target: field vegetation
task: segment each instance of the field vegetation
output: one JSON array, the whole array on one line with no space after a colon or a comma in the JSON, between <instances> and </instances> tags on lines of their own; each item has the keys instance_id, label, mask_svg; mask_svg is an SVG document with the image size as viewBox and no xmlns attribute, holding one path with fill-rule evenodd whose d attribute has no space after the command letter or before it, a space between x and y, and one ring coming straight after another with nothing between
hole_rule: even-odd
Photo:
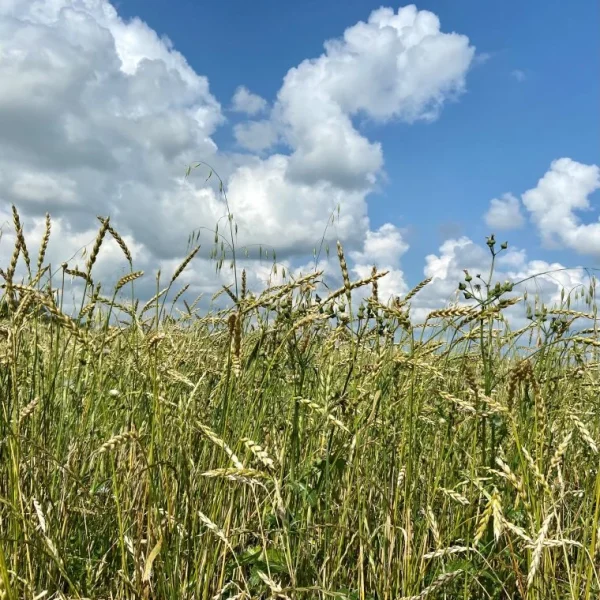
<instances>
[{"instance_id":1,"label":"field vegetation","mask_svg":"<svg viewBox=\"0 0 600 600\"><path fill-rule=\"evenodd\" d=\"M198 252L195 246L174 273L157 274L154 298L136 301L137 280L155 275L136 272L126 245L107 217L100 219L98 235L81 269L67 263L54 270L44 261L52 220L39 249L29 249L17 210L13 210L16 242L10 263L3 268L0 333L0 598L9 600L55 598L200 600L278 598L382 600L463 599L593 600L599 597L600 423L597 321L593 288L564 291L562 303L547 307L512 283L495 283L494 260L503 248L490 236L490 274L468 274L457 285L465 302L433 310L423 323L412 318L411 305L428 281L389 303L377 290L384 273L375 268L368 279L351 280L341 244L337 254L343 286L328 290L318 270L259 292L247 290L246 273L234 263L236 283L224 289L211 311L201 310L178 280ZM131 270L110 290L95 279L94 266L103 244L112 237L120 246ZM529 305L528 321L515 331L504 313L517 305ZM231 244L213 256L219 267L230 263L235 235L229 218ZM81 305L68 310L70 278L77 283Z\"/></svg>"}]
</instances>

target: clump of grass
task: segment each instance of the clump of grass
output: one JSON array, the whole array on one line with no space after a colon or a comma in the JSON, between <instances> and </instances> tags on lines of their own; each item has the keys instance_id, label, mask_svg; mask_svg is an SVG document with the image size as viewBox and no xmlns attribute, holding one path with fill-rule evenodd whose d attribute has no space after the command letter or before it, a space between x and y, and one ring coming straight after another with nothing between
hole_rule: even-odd
<instances>
[{"instance_id":1,"label":"clump of grass","mask_svg":"<svg viewBox=\"0 0 600 600\"><path fill-rule=\"evenodd\" d=\"M83 272L67 264L62 271L85 289L81 309L69 314L65 280L55 289L44 261L51 229L49 217L34 274L21 222L15 209L16 244L3 275L0 361L0 598L171 598L195 600L214 598L467 599L593 599L600 596L598 535L600 522L598 346L593 287L584 294L589 307L577 307L570 293L556 307L530 306L530 324L512 332L503 311L528 297L513 294L513 283L493 283L496 241L488 238L492 264L488 277L456 283L466 303L432 309L423 325L411 319L411 301L429 281L425 280L405 296L385 305L377 283L386 274L374 268L369 277L352 282L341 244L337 252L344 286L316 298L323 273L315 272L254 294L243 271L240 286L222 289L228 307L200 312L185 285L174 297L169 315L163 310L168 292L200 250L196 245L170 278L147 303L117 301L117 295L141 277L120 234L104 218ZM107 232L119 243L130 268L105 299L91 272ZM17 277L21 257L27 272L27 284ZM186 309L173 313L177 301Z\"/></svg>"}]
</instances>

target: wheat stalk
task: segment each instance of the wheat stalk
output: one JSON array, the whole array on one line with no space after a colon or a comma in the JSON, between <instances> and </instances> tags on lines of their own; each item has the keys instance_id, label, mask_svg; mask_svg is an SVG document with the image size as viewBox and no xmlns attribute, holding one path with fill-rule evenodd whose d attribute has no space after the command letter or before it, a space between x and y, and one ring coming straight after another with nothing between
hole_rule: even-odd
<instances>
[{"instance_id":1,"label":"wheat stalk","mask_svg":"<svg viewBox=\"0 0 600 600\"><path fill-rule=\"evenodd\" d=\"M120 278L115 287L115 294L123 287L129 283L143 276L144 272L142 271L137 271L128 274Z\"/></svg>"},{"instance_id":2,"label":"wheat stalk","mask_svg":"<svg viewBox=\"0 0 600 600\"><path fill-rule=\"evenodd\" d=\"M441 574L436 578L432 584L425 588L417 595L409 596L404 596L398 600L421 600L447 584L456 578L464 572L461 568L454 571Z\"/></svg>"},{"instance_id":3,"label":"wheat stalk","mask_svg":"<svg viewBox=\"0 0 600 600\"><path fill-rule=\"evenodd\" d=\"M171 278L169 285L169 288L173 284L187 266L196 255L202 246L197 245L184 259L180 265L177 268Z\"/></svg>"},{"instance_id":4,"label":"wheat stalk","mask_svg":"<svg viewBox=\"0 0 600 600\"><path fill-rule=\"evenodd\" d=\"M31 273L30 264L30 258L26 244L22 226L18 212L15 206L12 204L12 209L13 219L15 230L18 242L20 246L23 257L27 267L28 272Z\"/></svg>"},{"instance_id":5,"label":"wheat stalk","mask_svg":"<svg viewBox=\"0 0 600 600\"><path fill-rule=\"evenodd\" d=\"M555 514L551 512L544 520L536 538L531 562L527 578L527 587L530 588L538 571L542 553L544 546L544 542L549 530L550 524Z\"/></svg>"},{"instance_id":6,"label":"wheat stalk","mask_svg":"<svg viewBox=\"0 0 600 600\"><path fill-rule=\"evenodd\" d=\"M195 423L199 429L216 445L224 450L236 468L241 470L245 469L243 464L234 453L231 449L216 433L206 426L199 422Z\"/></svg>"},{"instance_id":7,"label":"wheat stalk","mask_svg":"<svg viewBox=\"0 0 600 600\"><path fill-rule=\"evenodd\" d=\"M102 224L95 239L93 247L88 259L86 266L86 273L89 279L91 276L91 272L94 265L97 259L100 249L109 226L109 218L104 219L100 219Z\"/></svg>"},{"instance_id":8,"label":"wheat stalk","mask_svg":"<svg viewBox=\"0 0 600 600\"><path fill-rule=\"evenodd\" d=\"M51 232L51 221L49 213L46 213L45 218L45 230L42 239L38 255L37 264L37 268L38 272L40 271L44 260L48 245Z\"/></svg>"},{"instance_id":9,"label":"wheat stalk","mask_svg":"<svg viewBox=\"0 0 600 600\"><path fill-rule=\"evenodd\" d=\"M132 257L130 252L125 242L118 232L107 222L107 229L113 238L117 243L121 249L129 264L132 265ZM101 223L104 224L105 219L98 217Z\"/></svg>"},{"instance_id":10,"label":"wheat stalk","mask_svg":"<svg viewBox=\"0 0 600 600\"><path fill-rule=\"evenodd\" d=\"M108 452L118 448L129 442L135 441L139 438L136 431L125 431L121 433L113 436L101 445L99 449L96 452L97 455L101 455Z\"/></svg>"}]
</instances>

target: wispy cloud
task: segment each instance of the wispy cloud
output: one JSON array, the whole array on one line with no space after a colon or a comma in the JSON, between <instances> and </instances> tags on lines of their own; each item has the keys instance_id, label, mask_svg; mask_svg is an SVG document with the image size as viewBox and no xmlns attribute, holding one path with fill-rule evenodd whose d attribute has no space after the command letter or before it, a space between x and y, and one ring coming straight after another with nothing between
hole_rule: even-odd
<instances>
[{"instance_id":1,"label":"wispy cloud","mask_svg":"<svg viewBox=\"0 0 600 600\"><path fill-rule=\"evenodd\" d=\"M520 69L513 69L515 70L511 71L511 76L516 80L519 82L524 82L527 78L527 77L524 71Z\"/></svg>"}]
</instances>

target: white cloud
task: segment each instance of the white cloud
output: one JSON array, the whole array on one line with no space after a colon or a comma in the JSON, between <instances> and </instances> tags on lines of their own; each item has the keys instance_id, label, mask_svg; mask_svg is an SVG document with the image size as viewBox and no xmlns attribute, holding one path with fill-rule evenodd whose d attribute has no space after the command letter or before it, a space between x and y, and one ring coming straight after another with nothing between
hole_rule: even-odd
<instances>
[{"instance_id":1,"label":"white cloud","mask_svg":"<svg viewBox=\"0 0 600 600\"><path fill-rule=\"evenodd\" d=\"M241 112L253 116L265 110L267 106L266 100L260 96L251 92L244 86L239 86L234 93L232 100L232 109L236 112Z\"/></svg>"},{"instance_id":2,"label":"white cloud","mask_svg":"<svg viewBox=\"0 0 600 600\"><path fill-rule=\"evenodd\" d=\"M306 60L287 73L274 111L282 124L288 142L294 151L290 159L290 176L310 183L326 178L340 187L368 188L383 165L382 146L365 139L353 126L351 117L361 114L380 121L399 119L410 123L418 120L431 121L437 118L445 101L461 93L475 50L464 35L441 33L439 19L431 12L418 10L412 5L397 10L383 8L373 11L367 22L361 22L346 30L342 38L326 41L325 52L318 59Z\"/></svg>"},{"instance_id":3,"label":"white cloud","mask_svg":"<svg viewBox=\"0 0 600 600\"><path fill-rule=\"evenodd\" d=\"M521 82L519 83L524 82L527 78L526 74L523 70L519 69L513 69L515 70L511 71L511 75L516 81Z\"/></svg>"},{"instance_id":4,"label":"white cloud","mask_svg":"<svg viewBox=\"0 0 600 600\"><path fill-rule=\"evenodd\" d=\"M493 56L493 54L488 52L480 52L482 53L478 53L474 56L473 63L474 66L480 66L488 62Z\"/></svg>"},{"instance_id":5,"label":"white cloud","mask_svg":"<svg viewBox=\"0 0 600 600\"><path fill-rule=\"evenodd\" d=\"M234 129L234 133L236 140L242 147L255 152L260 152L268 149L277 143L279 136L276 124L269 120L264 120L260 121L252 121L235 125Z\"/></svg>"},{"instance_id":6,"label":"white cloud","mask_svg":"<svg viewBox=\"0 0 600 600\"><path fill-rule=\"evenodd\" d=\"M538 182L536 187L525 192L522 196L523 203L529 212L538 229L544 243L550 246L564 246L583 254L600 254L600 222L582 224L575 211L590 210L589 196L600 188L600 166L579 163L569 158L561 158L552 162L550 168Z\"/></svg>"},{"instance_id":7,"label":"white cloud","mask_svg":"<svg viewBox=\"0 0 600 600\"><path fill-rule=\"evenodd\" d=\"M363 191L343 190L326 181L316 182L311 185L298 181L287 180L288 157L278 154L248 166L238 168L230 177L228 189L232 210L239 224L239 236L245 243L272 246L281 254L303 254L311 251L325 233L329 242L337 238L353 241L361 240L369 227ZM330 217L338 203L341 207L339 219L335 218L335 228L328 227Z\"/></svg>"},{"instance_id":8,"label":"white cloud","mask_svg":"<svg viewBox=\"0 0 600 600\"><path fill-rule=\"evenodd\" d=\"M24 2L0 4L0 86L5 91L0 96L0 191L5 201L15 203L23 212L35 216L50 210L57 217L67 219L75 232L90 228L96 214L111 214L125 231L140 239L162 234L148 231L151 225L165 233L181 207L170 205L168 219L163 219L162 198L175 196L186 164L199 154L206 158L215 157L216 147L210 136L223 120L219 104L209 92L208 80L193 71L182 56L138 19L124 24L111 5L100 0L58 1ZM174 244L157 245L158 254Z\"/></svg>"},{"instance_id":9,"label":"white cloud","mask_svg":"<svg viewBox=\"0 0 600 600\"><path fill-rule=\"evenodd\" d=\"M485 221L488 226L494 229L501 230L508 230L521 228L524 224L524 218L521 212L520 203L519 199L507 192L500 200L495 198L491 200L489 209L485 216Z\"/></svg>"},{"instance_id":10,"label":"white cloud","mask_svg":"<svg viewBox=\"0 0 600 600\"><path fill-rule=\"evenodd\" d=\"M358 263L383 265L395 267L399 265L400 258L408 249L408 245L403 239L400 230L395 226L387 222L376 231L368 231L365 238L362 251L355 251L350 254L357 264Z\"/></svg>"},{"instance_id":11,"label":"white cloud","mask_svg":"<svg viewBox=\"0 0 600 600\"><path fill-rule=\"evenodd\" d=\"M304 61L285 75L274 106L262 120L238 124L234 132L240 145L261 155L236 154L218 149L212 135L225 123L220 104L210 91L208 78L195 72L167 38L161 38L139 18L124 22L107 0L5 0L0 6L0 197L19 206L26 227L38 228L47 209L61 224L54 229L78 242L94 238L95 215L111 215L114 226L137 248L140 268L176 260L185 252L185 240L193 227L213 228L227 211L213 183L205 183L205 171L182 181L187 164L200 160L209 162L224 180L234 218L239 226L238 244L273 246L284 259L308 254L326 232L327 244L340 237L349 252L356 251L357 270L379 256L394 270L394 289L404 286L398 259L406 247L392 225L371 232L366 201L384 167L383 148L357 131L352 120L360 116L376 120L431 121L437 118L446 102L461 95L475 51L466 36L442 32L436 15L410 6L399 10L377 9L365 21L348 28L341 38L328 41L321 57ZM234 96L234 106L253 115L267 110L266 102L243 87ZM53 260L68 258L71 247L57 247ZM289 153L263 154L280 141ZM329 216L339 203L342 212L333 226L328 224ZM205 277L204 263L198 258L190 268ZM379 247L390 247L392 256L377 254ZM12 249L1 242L2 261Z\"/></svg>"},{"instance_id":12,"label":"white cloud","mask_svg":"<svg viewBox=\"0 0 600 600\"><path fill-rule=\"evenodd\" d=\"M90 249L96 238L100 224L97 220L90 220L86 229L74 230L67 218L56 216L51 221L51 233L43 265L50 265L53 272L60 271L61 264L68 261L70 266L85 270ZM128 272L127 262L121 249L111 236L107 235L102 245L92 272L98 282L108 283L113 282ZM39 247L45 232L45 219L41 217L26 217L21 219L24 226L26 243L32 264L36 263ZM15 243L12 214L0 209L0 224L2 231L0 246L0 262L7 264L7 257L12 253ZM146 248L128 234L122 236L138 269L144 269L151 265L151 257ZM17 273L23 274L24 265L21 257ZM87 248L87 255L82 251Z\"/></svg>"},{"instance_id":13,"label":"white cloud","mask_svg":"<svg viewBox=\"0 0 600 600\"><path fill-rule=\"evenodd\" d=\"M385 120L396 117L407 121L435 119L448 96L463 91L465 75L473 58L474 49L465 35L441 33L439 18L429 11L419 11L412 5L399 9L396 14L392 9L383 8L373 11L366 23L361 22L346 30L342 39L329 40L325 45L326 52L317 59L305 61L287 74L280 97L294 105L289 108L289 114L298 109L298 101L310 97L316 100L323 110L337 105L346 115L364 111L374 118ZM294 93L304 91L300 98L293 98ZM306 119L299 119L304 125Z\"/></svg>"},{"instance_id":14,"label":"white cloud","mask_svg":"<svg viewBox=\"0 0 600 600\"><path fill-rule=\"evenodd\" d=\"M349 254L354 263L353 271L358 278L365 278L370 275L373 266L377 266L379 271L389 271L379 282L380 297L386 301L391 297L400 295L408 291L403 272L400 268L400 260L403 254L408 250L409 246L403 239L401 231L394 225L386 223L376 231L367 231L362 251L354 251Z\"/></svg>"},{"instance_id":15,"label":"white cloud","mask_svg":"<svg viewBox=\"0 0 600 600\"><path fill-rule=\"evenodd\" d=\"M491 255L487 246L477 244L465 237L445 241L440 247L438 254L427 255L424 275L434 279L414 298L412 314L415 320L423 320L428 313L441 307L444 303L462 301L462 297L458 292L458 284L463 281L465 276L464 269L468 270L473 279L472 284L478 283L477 274L487 279L489 272ZM589 278L582 268L565 269L561 263L550 263L539 260L528 260L525 250L510 249L499 255L492 283L509 281L515 284L521 282L509 296L522 296L526 290L531 299L537 297L548 306L560 304L560 295L563 288L568 292L589 284ZM525 325L525 307L522 303L508 310L513 328Z\"/></svg>"},{"instance_id":16,"label":"white cloud","mask_svg":"<svg viewBox=\"0 0 600 600\"><path fill-rule=\"evenodd\" d=\"M66 176L59 174L53 176L42 172L24 171L15 175L11 185L10 190L16 200L20 203L39 203L43 205L51 204L65 206L79 204L75 192L76 185L74 180Z\"/></svg>"},{"instance_id":17,"label":"white cloud","mask_svg":"<svg viewBox=\"0 0 600 600\"><path fill-rule=\"evenodd\" d=\"M226 210L221 199L200 175L181 183L185 165L197 159L212 162L227 184L231 207L239 227L239 243L276 247L287 269L297 272L288 258L307 255L327 230L326 241L342 238L355 276L368 276L373 263L391 273L379 283L381 298L406 293L407 287L400 263L408 247L399 230L389 223L374 231L369 224L366 199L384 165L382 146L359 133L352 120L359 115L377 120L430 121L438 117L445 102L460 95L475 52L465 36L442 33L436 15L413 8L375 10L367 21L348 28L340 39L328 41L321 57L303 62L286 75L272 111L262 120L238 124L234 132L239 143L253 152L264 151L283 139L290 151L261 158L221 152L211 137L224 121L218 101L211 95L207 78L194 72L172 45L139 20L123 22L110 4L101 0L48 0L36 2L3 2L0 8L0 86L0 191L4 200L19 205L32 248L36 248L43 231L42 215L49 208L55 217L48 257L55 267L71 256L82 266L81 246L92 243L96 233L95 214L110 214L133 252L136 267L148 271L143 284L152 294L154 268L172 273L184 252L188 231L197 226L213 227ZM599 252L600 224L581 225L574 211L589 209L589 195L600 186L598 168L560 158L532 191L523 194L523 201L546 242L554 241L581 252ZM427 257L424 275L435 278L413 301L416 318L454 298L464 268L485 272L490 263L487 249L465 238L445 241L438 253ZM180 279L192 285L190 293L209 292L232 279L227 269L216 276L211 261L198 257ZM524 250L505 253L498 264L498 278L522 279L538 272L562 267L527 259ZM568 287L582 284L581 271L564 271L538 277L533 289L549 300L556 299L562 283ZM487 219L496 228L523 223L517 200L511 195L492 201ZM95 267L99 277L114 278L126 266L117 245L108 238ZM265 111L266 103L254 93L237 91L234 107L252 115ZM263 285L270 275L270 265L245 260L252 286ZM12 250L8 233L0 245L3 263ZM340 203L341 217L330 227L329 214ZM10 219L10 214L1 214L0 223Z\"/></svg>"}]
</instances>

